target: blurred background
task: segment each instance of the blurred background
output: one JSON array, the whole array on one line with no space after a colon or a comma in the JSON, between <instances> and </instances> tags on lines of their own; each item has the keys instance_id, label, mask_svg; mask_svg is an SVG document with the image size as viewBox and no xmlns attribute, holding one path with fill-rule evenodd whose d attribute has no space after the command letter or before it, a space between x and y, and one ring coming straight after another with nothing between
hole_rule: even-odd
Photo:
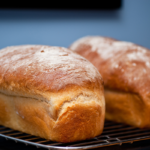
<instances>
[{"instance_id":1,"label":"blurred background","mask_svg":"<svg viewBox=\"0 0 150 150\"><path fill-rule=\"evenodd\" d=\"M67 47L73 42L79 38L89 35L96 35L112 37L120 40L133 42L148 48L150 49L150 0L121 0L121 4L118 8L104 9L99 8L91 9L73 9L45 8L41 9L37 8L36 9L28 8L29 9L24 8L6 7L7 5L0 6L0 48L3 48L7 46L27 44L39 44L55 46L60 46ZM73 4L69 5L72 6L76 3L81 5L75 1L71 3ZM92 2L96 6L100 5L98 3Z\"/></svg>"}]
</instances>

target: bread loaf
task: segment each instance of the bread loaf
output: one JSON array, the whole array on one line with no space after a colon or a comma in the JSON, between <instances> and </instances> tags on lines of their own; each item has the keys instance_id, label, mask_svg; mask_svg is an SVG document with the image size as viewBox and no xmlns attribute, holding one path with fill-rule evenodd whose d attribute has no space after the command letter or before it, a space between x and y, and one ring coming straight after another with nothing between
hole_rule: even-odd
<instances>
[{"instance_id":1,"label":"bread loaf","mask_svg":"<svg viewBox=\"0 0 150 150\"><path fill-rule=\"evenodd\" d=\"M44 138L59 142L72 142L92 138L102 133L104 122L105 110L105 106L103 88L103 80L97 69L88 61L84 58L65 48L59 47L54 47L39 45L24 45L22 46L14 46L5 48L0 51L0 124L17 130Z\"/></svg>"},{"instance_id":2,"label":"bread loaf","mask_svg":"<svg viewBox=\"0 0 150 150\"><path fill-rule=\"evenodd\" d=\"M87 36L89 37L84 37L74 42L69 48L83 56L95 65L101 74L104 80L105 93L106 107L106 119L114 121L128 124L136 127L143 128L150 128L150 116L149 118L150 110L150 68L150 52L147 48L128 42L118 41L114 39L110 38L103 37L97 36Z\"/></svg>"}]
</instances>

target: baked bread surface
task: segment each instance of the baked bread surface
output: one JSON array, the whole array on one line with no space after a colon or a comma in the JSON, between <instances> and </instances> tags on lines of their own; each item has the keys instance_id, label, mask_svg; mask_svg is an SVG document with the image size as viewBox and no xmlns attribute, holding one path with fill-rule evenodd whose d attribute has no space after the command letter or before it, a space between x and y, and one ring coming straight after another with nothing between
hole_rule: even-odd
<instances>
[{"instance_id":1,"label":"baked bread surface","mask_svg":"<svg viewBox=\"0 0 150 150\"><path fill-rule=\"evenodd\" d=\"M150 119L149 115L150 111L150 75L149 77L150 71L150 52L148 49L130 42L118 41L114 39L105 37L95 36L88 36L80 39L74 42L69 48L83 56L95 65L101 74L104 80L105 93L106 107L106 119L107 119L132 125L138 127L142 128L146 127L150 127Z\"/></svg>"},{"instance_id":2,"label":"baked bread surface","mask_svg":"<svg viewBox=\"0 0 150 150\"><path fill-rule=\"evenodd\" d=\"M76 54L65 48L59 47L54 47L39 45L25 45L21 46L13 46L5 48L0 51L0 124L8 127L48 139L60 142L70 142L88 139L96 136L102 133L104 123L105 109L103 82L102 78L97 69L89 62L84 58Z\"/></svg>"}]
</instances>

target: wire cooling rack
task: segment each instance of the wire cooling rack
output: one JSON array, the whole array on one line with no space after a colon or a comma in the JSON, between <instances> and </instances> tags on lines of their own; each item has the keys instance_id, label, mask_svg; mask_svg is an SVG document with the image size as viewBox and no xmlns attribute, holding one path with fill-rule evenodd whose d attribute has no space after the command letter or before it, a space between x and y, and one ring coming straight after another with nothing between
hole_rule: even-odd
<instances>
[{"instance_id":1,"label":"wire cooling rack","mask_svg":"<svg viewBox=\"0 0 150 150\"><path fill-rule=\"evenodd\" d=\"M27 145L33 145L39 148L39 147L44 148L51 150L62 150L66 149L71 150L92 149L100 147L108 146L113 145L120 145L124 143L132 143L135 141L145 140L150 139L150 130L143 130L133 127L125 125L112 122L108 121L106 121L103 133L101 135L89 140L81 141L80 142L68 143L67 144L54 142L40 138L38 137L23 133L19 131L13 130L9 128L2 126L0 126L0 136L4 137L7 139L13 140L17 142L21 142Z\"/></svg>"}]
</instances>

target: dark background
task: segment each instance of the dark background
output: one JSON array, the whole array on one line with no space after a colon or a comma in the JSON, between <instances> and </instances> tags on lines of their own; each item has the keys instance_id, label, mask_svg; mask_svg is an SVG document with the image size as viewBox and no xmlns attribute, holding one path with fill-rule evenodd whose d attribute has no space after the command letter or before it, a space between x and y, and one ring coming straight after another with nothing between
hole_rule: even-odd
<instances>
[{"instance_id":1,"label":"dark background","mask_svg":"<svg viewBox=\"0 0 150 150\"><path fill-rule=\"evenodd\" d=\"M34 9L27 9L17 8L19 9L10 8L4 9L1 2L0 15L0 48L13 45L32 44L40 44L56 46L61 46L68 47L72 42L81 37L89 35L96 35L107 36L115 38L120 40L133 42L146 47L150 48L150 0L122 0L122 4L120 8L116 9L91 9L93 10L85 9ZM89 3L95 6L100 5L94 1ZM72 1L72 5L77 4L75 3L82 4L78 1ZM30 4L23 0L24 5ZM66 2L62 5L65 6ZM57 0L56 3L60 3ZM12 7L16 6L14 4Z\"/></svg>"},{"instance_id":2,"label":"dark background","mask_svg":"<svg viewBox=\"0 0 150 150\"><path fill-rule=\"evenodd\" d=\"M66 9L70 10L73 9L77 10L78 9L87 10L99 9L97 10L104 9L106 10L111 9L117 9L121 7L122 5L122 0L104 0L92 1L87 1L85 2L80 0L70 1L65 0L61 1L47 1L43 0L42 2L40 1L35 2L37 3L28 3L28 1L23 1L19 2L11 1L9 3L6 1L5 0L2 4L1 2L0 8L9 8L22 9Z\"/></svg>"}]
</instances>

